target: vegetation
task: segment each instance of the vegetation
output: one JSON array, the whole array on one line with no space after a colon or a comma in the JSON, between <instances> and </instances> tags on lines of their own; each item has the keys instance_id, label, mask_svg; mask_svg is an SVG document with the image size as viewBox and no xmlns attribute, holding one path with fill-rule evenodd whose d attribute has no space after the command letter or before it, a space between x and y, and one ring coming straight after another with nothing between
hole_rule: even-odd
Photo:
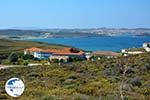
<instances>
[{"instance_id":1,"label":"vegetation","mask_svg":"<svg viewBox=\"0 0 150 100\"><path fill-rule=\"evenodd\" d=\"M18 55L14 52L12 52L8 57L8 59L9 61L14 63L18 61Z\"/></svg>"},{"instance_id":2,"label":"vegetation","mask_svg":"<svg viewBox=\"0 0 150 100\"><path fill-rule=\"evenodd\" d=\"M150 73L150 53L146 53L144 54L136 55L128 57L124 57L111 59L103 59L95 61L80 61L71 63L63 64L58 64L54 63L50 65L44 65L32 67L20 67L14 68L2 69L0 71L0 99L13 100L69 100L118 100L122 99L127 100L150 100L150 79L149 81ZM6 94L5 89L5 82L12 77L17 77L21 78L24 82L26 87L23 95L18 98L12 98Z\"/></svg>"},{"instance_id":3,"label":"vegetation","mask_svg":"<svg viewBox=\"0 0 150 100\"><path fill-rule=\"evenodd\" d=\"M38 43L21 41L0 39L0 62L3 64L13 64L20 65L20 67L16 67L4 69L0 69L0 100L12 100L16 99L21 100L117 100L115 99L121 100L150 100L150 84L149 86L150 80L149 81L150 73L150 53L146 53L127 57L113 58L101 57L93 56L90 61L84 61L79 59L75 57L71 59L72 63L58 63L57 59L54 63L46 66L47 60L40 60L35 58L31 55L23 55L22 53L25 48L36 46L42 48L62 48L65 46L57 45L50 45L43 43ZM21 78L24 82L26 87L23 95L18 98L13 98L7 95L5 91L5 84L8 79L13 77L17 77ZM38 63L43 64L38 66L30 67L29 66L25 67L29 63ZM72 52L78 52L78 49L71 49Z\"/></svg>"},{"instance_id":4,"label":"vegetation","mask_svg":"<svg viewBox=\"0 0 150 100\"><path fill-rule=\"evenodd\" d=\"M23 55L23 59L26 60L32 59L30 60L34 59L34 56L29 54L25 54L27 55Z\"/></svg>"},{"instance_id":5,"label":"vegetation","mask_svg":"<svg viewBox=\"0 0 150 100\"><path fill-rule=\"evenodd\" d=\"M80 50L73 48L72 47L70 51L74 53L79 53L80 51Z\"/></svg>"},{"instance_id":6,"label":"vegetation","mask_svg":"<svg viewBox=\"0 0 150 100\"><path fill-rule=\"evenodd\" d=\"M32 47L47 48L55 48L57 49L67 47L63 45L51 44L44 43L38 42L33 42L29 41L31 42L26 41L14 40L0 39L0 64L2 60L8 58L8 55L9 57L10 53L15 52L19 54L20 55L22 55L24 49Z\"/></svg>"}]
</instances>

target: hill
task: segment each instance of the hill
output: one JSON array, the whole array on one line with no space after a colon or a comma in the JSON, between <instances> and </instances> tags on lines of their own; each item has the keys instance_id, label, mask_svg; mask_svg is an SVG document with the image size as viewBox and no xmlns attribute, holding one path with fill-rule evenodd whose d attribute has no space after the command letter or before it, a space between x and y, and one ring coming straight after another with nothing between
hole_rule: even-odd
<instances>
[{"instance_id":1,"label":"hill","mask_svg":"<svg viewBox=\"0 0 150 100\"><path fill-rule=\"evenodd\" d=\"M30 30L16 29L1 29L0 32L0 37L3 38L13 38L17 39L24 38L43 38L60 37L81 37L81 36L85 37L89 36L87 37L98 36L127 36L125 35L130 36L150 36L150 29L148 28L137 28L133 29L121 28L92 28L88 29L35 29Z\"/></svg>"},{"instance_id":2,"label":"hill","mask_svg":"<svg viewBox=\"0 0 150 100\"><path fill-rule=\"evenodd\" d=\"M149 81L150 73L150 53L145 53L147 54L142 54L129 57L125 57L113 59L109 59L97 61L84 61L58 65L58 64L45 65L32 67L26 67L14 68L4 69L0 70L0 99L12 100L15 98L12 98L6 94L4 85L7 80L12 77L17 77L21 78L24 82L26 87L24 92L22 96L14 99L19 100L120 100L122 94L124 99L125 100L150 100L150 79Z\"/></svg>"},{"instance_id":3,"label":"hill","mask_svg":"<svg viewBox=\"0 0 150 100\"><path fill-rule=\"evenodd\" d=\"M33 47L46 48L56 48L56 49L60 48L69 47L67 46L56 44L51 44L39 42L35 42L27 41L16 40L4 39L0 39L0 58L8 55L12 52L24 53L23 52L23 50L27 48Z\"/></svg>"}]
</instances>

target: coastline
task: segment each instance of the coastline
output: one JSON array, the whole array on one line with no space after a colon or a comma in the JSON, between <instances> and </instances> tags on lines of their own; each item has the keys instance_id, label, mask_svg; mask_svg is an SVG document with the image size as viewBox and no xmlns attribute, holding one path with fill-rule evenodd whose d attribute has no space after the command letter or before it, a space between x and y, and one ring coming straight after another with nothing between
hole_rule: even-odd
<instances>
[{"instance_id":1,"label":"coastline","mask_svg":"<svg viewBox=\"0 0 150 100\"><path fill-rule=\"evenodd\" d=\"M26 40L38 42L42 42L52 44L50 43L55 44L59 44L66 45L78 48L80 48L87 51L110 51L119 52L123 49L128 48L139 48L143 46L141 45L145 42L149 42L150 41L150 37L122 37L110 36L112 37L108 36L102 36L98 37L71 37L59 38L61 37L53 38L55 37L51 38L32 38L24 39L22 40Z\"/></svg>"}]
</instances>

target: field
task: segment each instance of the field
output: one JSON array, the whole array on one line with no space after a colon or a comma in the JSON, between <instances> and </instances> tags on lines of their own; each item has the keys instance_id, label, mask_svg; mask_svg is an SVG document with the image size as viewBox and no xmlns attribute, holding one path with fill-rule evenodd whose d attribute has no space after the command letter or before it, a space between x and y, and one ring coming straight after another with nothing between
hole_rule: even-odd
<instances>
[{"instance_id":1,"label":"field","mask_svg":"<svg viewBox=\"0 0 150 100\"><path fill-rule=\"evenodd\" d=\"M150 73L150 53L145 53L147 54L142 54L134 56L129 57L125 57L113 59L96 61L82 61L64 64L55 64L31 67L26 67L14 68L4 69L0 70L0 100L56 100L120 100L122 96L126 100L150 100L150 79L149 81ZM23 95L18 98L12 98L6 94L4 86L6 81L12 77L17 77L21 78L24 82L26 87Z\"/></svg>"}]
</instances>

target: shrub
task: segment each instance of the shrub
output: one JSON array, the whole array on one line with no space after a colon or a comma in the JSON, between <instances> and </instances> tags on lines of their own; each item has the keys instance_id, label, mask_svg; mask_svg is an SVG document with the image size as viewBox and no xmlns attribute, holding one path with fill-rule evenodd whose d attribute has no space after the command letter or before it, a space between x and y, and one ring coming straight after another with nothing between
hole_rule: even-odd
<instances>
[{"instance_id":1,"label":"shrub","mask_svg":"<svg viewBox=\"0 0 150 100\"><path fill-rule=\"evenodd\" d=\"M134 73L134 70L133 69L129 67L130 68L127 68L126 74Z\"/></svg>"},{"instance_id":2,"label":"shrub","mask_svg":"<svg viewBox=\"0 0 150 100\"><path fill-rule=\"evenodd\" d=\"M75 94L72 99L75 100L89 100L89 96L81 94Z\"/></svg>"},{"instance_id":3,"label":"shrub","mask_svg":"<svg viewBox=\"0 0 150 100\"><path fill-rule=\"evenodd\" d=\"M34 57L34 56L29 54L25 54L27 55L23 55L23 59L26 60L35 58Z\"/></svg>"},{"instance_id":4,"label":"shrub","mask_svg":"<svg viewBox=\"0 0 150 100\"><path fill-rule=\"evenodd\" d=\"M76 53L81 52L79 50L75 48L71 48L70 51L71 52Z\"/></svg>"},{"instance_id":5,"label":"shrub","mask_svg":"<svg viewBox=\"0 0 150 100\"><path fill-rule=\"evenodd\" d=\"M13 62L17 62L18 58L18 55L14 52L12 52L8 57L8 59L9 61L15 63Z\"/></svg>"},{"instance_id":6,"label":"shrub","mask_svg":"<svg viewBox=\"0 0 150 100\"><path fill-rule=\"evenodd\" d=\"M149 64L145 64L147 65L145 66L148 72L150 69L150 68Z\"/></svg>"},{"instance_id":7,"label":"shrub","mask_svg":"<svg viewBox=\"0 0 150 100\"><path fill-rule=\"evenodd\" d=\"M5 65L9 65L10 63L10 62L7 58L6 60L2 60L2 62L1 63Z\"/></svg>"},{"instance_id":8,"label":"shrub","mask_svg":"<svg viewBox=\"0 0 150 100\"><path fill-rule=\"evenodd\" d=\"M134 86L138 86L138 87L142 85L142 84L139 78L136 77L131 80L131 84Z\"/></svg>"},{"instance_id":9,"label":"shrub","mask_svg":"<svg viewBox=\"0 0 150 100\"><path fill-rule=\"evenodd\" d=\"M131 91L131 86L128 84L124 84L122 88L123 88L123 90L127 91Z\"/></svg>"},{"instance_id":10,"label":"shrub","mask_svg":"<svg viewBox=\"0 0 150 100\"><path fill-rule=\"evenodd\" d=\"M32 72L27 75L30 77L38 77L40 75L36 72Z\"/></svg>"},{"instance_id":11,"label":"shrub","mask_svg":"<svg viewBox=\"0 0 150 100\"><path fill-rule=\"evenodd\" d=\"M26 60L23 64L24 65L28 65L29 64Z\"/></svg>"},{"instance_id":12,"label":"shrub","mask_svg":"<svg viewBox=\"0 0 150 100\"><path fill-rule=\"evenodd\" d=\"M45 95L47 96L43 96L41 100L60 100L60 98L56 96L52 95Z\"/></svg>"},{"instance_id":13,"label":"shrub","mask_svg":"<svg viewBox=\"0 0 150 100\"><path fill-rule=\"evenodd\" d=\"M109 69L105 69L103 72L104 76L108 76L112 75L112 73Z\"/></svg>"},{"instance_id":14,"label":"shrub","mask_svg":"<svg viewBox=\"0 0 150 100\"><path fill-rule=\"evenodd\" d=\"M8 99L7 95L5 94L0 94L0 100L4 100Z\"/></svg>"}]
</instances>

